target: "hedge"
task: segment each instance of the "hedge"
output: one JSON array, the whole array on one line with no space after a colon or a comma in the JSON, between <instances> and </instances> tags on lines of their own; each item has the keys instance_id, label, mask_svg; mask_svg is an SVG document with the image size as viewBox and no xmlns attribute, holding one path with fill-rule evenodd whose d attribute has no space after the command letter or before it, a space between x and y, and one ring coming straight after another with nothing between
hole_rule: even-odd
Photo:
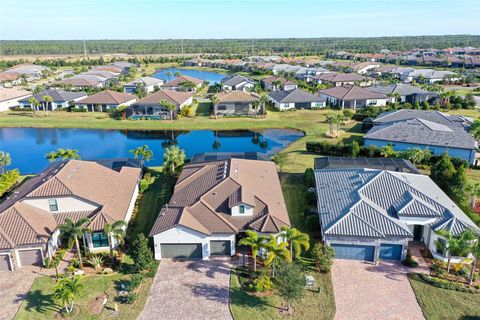
<instances>
[{"instance_id":1,"label":"hedge","mask_svg":"<svg viewBox=\"0 0 480 320\"><path fill-rule=\"evenodd\" d=\"M20 175L19 170L15 169L6 172L0 175L0 197L2 196L14 186L17 182Z\"/></svg>"},{"instance_id":2,"label":"hedge","mask_svg":"<svg viewBox=\"0 0 480 320\"><path fill-rule=\"evenodd\" d=\"M430 275L423 274L419 274L423 281L435 287L444 289L448 290L452 290L462 292L476 294L480 294L480 289L470 288L468 288L460 284L443 279L429 276Z\"/></svg>"}]
</instances>

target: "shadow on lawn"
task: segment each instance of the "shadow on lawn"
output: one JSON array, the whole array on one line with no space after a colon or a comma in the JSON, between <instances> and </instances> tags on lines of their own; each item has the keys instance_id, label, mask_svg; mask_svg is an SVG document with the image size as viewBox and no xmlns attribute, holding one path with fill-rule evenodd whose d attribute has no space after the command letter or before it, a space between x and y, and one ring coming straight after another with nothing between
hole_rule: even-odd
<instances>
[{"instance_id":1,"label":"shadow on lawn","mask_svg":"<svg viewBox=\"0 0 480 320\"><path fill-rule=\"evenodd\" d=\"M40 313L45 313L48 311L58 311L58 307L53 300L53 294L47 294L41 293L43 292L39 290L31 291L24 295L17 295L17 301L24 300L25 306L26 304L25 310L30 311L34 310Z\"/></svg>"}]
</instances>

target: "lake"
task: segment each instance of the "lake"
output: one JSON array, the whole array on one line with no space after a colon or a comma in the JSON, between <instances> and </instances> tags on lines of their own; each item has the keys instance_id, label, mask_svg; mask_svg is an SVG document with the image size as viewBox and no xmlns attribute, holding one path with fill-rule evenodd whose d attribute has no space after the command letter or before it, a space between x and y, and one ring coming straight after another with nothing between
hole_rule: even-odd
<instances>
[{"instance_id":1,"label":"lake","mask_svg":"<svg viewBox=\"0 0 480 320\"><path fill-rule=\"evenodd\" d=\"M173 143L184 149L188 159L197 153L210 152L259 152L269 156L273 155L304 135L297 130L269 129L250 131L246 130L224 131L197 130L193 131L173 131L169 130L157 131L111 130L74 129L20 128L0 128L0 150L11 153L12 163L9 168L18 168L22 174L39 172L48 165L45 154L58 148L66 148L77 149L82 159L90 160L106 158L125 157L131 157L129 150L147 144L154 153L154 158L146 165L151 166L157 166L163 164L163 155L165 148Z\"/></svg>"},{"instance_id":2,"label":"lake","mask_svg":"<svg viewBox=\"0 0 480 320\"><path fill-rule=\"evenodd\" d=\"M216 83L220 83L222 79L226 77L227 75L219 73L207 71L187 69L173 68L167 68L161 69L156 71L156 72L153 76L157 78L162 79L169 82L168 72L172 72L172 75L176 72L180 72L181 74L197 78L206 81L208 81L211 86ZM170 80L172 80L175 78L173 75Z\"/></svg>"}]
</instances>

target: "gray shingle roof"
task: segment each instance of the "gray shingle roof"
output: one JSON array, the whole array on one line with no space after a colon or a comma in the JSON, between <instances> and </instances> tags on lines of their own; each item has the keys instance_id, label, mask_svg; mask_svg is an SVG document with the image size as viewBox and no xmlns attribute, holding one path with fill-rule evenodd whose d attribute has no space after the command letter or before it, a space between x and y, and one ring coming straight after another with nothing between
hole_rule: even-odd
<instances>
[{"instance_id":1,"label":"gray shingle roof","mask_svg":"<svg viewBox=\"0 0 480 320\"><path fill-rule=\"evenodd\" d=\"M269 93L269 96L276 101L280 103L291 103L314 102L326 102L325 98L314 95L301 89L297 88L289 91L274 91Z\"/></svg>"},{"instance_id":2,"label":"gray shingle roof","mask_svg":"<svg viewBox=\"0 0 480 320\"><path fill-rule=\"evenodd\" d=\"M369 139L396 142L408 143L423 146L438 146L473 150L477 148L477 142L470 133L464 129L463 131L454 130L449 126L433 122L419 118L394 123L388 123L374 126L364 137L364 139Z\"/></svg>"},{"instance_id":3,"label":"gray shingle roof","mask_svg":"<svg viewBox=\"0 0 480 320\"><path fill-rule=\"evenodd\" d=\"M253 84L254 82L254 81L243 76L239 75L232 75L232 76L224 78L221 82L223 85L234 86L235 86L243 82L247 82Z\"/></svg>"},{"instance_id":4,"label":"gray shingle roof","mask_svg":"<svg viewBox=\"0 0 480 320\"><path fill-rule=\"evenodd\" d=\"M419 118L423 119L448 126L454 130L464 131L466 127L467 128L473 123L472 119L468 117L456 115L451 115L437 111L433 111L410 109L403 109L395 111L390 111L382 113L376 118L373 120L375 124L381 124L398 122L412 119Z\"/></svg>"},{"instance_id":5,"label":"gray shingle roof","mask_svg":"<svg viewBox=\"0 0 480 320\"><path fill-rule=\"evenodd\" d=\"M429 93L433 94L433 93L425 90L418 86L414 86L409 84L400 83L396 83L398 84L394 84L385 86L376 86L368 87L367 89L374 92L380 93L386 95L394 93L397 93L401 95L399 96L405 96L413 94L429 94Z\"/></svg>"},{"instance_id":6,"label":"gray shingle roof","mask_svg":"<svg viewBox=\"0 0 480 320\"><path fill-rule=\"evenodd\" d=\"M47 95L51 97L52 97L53 102L67 102L72 101L75 99L83 97L87 97L87 93L83 92L72 92L61 90L54 89L50 89L38 93L32 96L34 97L41 103L45 102L46 101L42 98ZM28 102L29 98L31 97L20 100L20 102Z\"/></svg>"},{"instance_id":7,"label":"gray shingle roof","mask_svg":"<svg viewBox=\"0 0 480 320\"><path fill-rule=\"evenodd\" d=\"M415 213L415 216L435 219L432 224L433 230L447 229L458 234L467 228L473 229L480 232L480 230L442 190L427 176L381 170L363 169L340 169L336 170L316 170L315 175L317 188L318 208L323 230L326 235L384 238L393 237L411 238L412 234L405 223L399 220L399 216Z\"/></svg>"}]
</instances>

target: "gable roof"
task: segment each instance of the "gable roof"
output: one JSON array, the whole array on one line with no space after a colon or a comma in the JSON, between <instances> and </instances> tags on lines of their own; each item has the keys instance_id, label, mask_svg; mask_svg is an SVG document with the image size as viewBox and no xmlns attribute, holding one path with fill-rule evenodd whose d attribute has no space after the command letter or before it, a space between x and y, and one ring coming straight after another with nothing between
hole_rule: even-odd
<instances>
[{"instance_id":1,"label":"gable roof","mask_svg":"<svg viewBox=\"0 0 480 320\"><path fill-rule=\"evenodd\" d=\"M244 82L246 82L252 84L254 83L254 81L250 79L240 75L233 75L222 79L221 83L224 85L231 86L236 86Z\"/></svg>"},{"instance_id":2,"label":"gable roof","mask_svg":"<svg viewBox=\"0 0 480 320\"><path fill-rule=\"evenodd\" d=\"M43 97L48 96L52 97L52 101L55 102L69 102L82 97L87 97L87 93L83 92L71 92L58 89L48 89L33 95L40 103L44 103L45 101ZM28 102L29 98L25 98L21 100L19 101L21 102Z\"/></svg>"},{"instance_id":3,"label":"gable roof","mask_svg":"<svg viewBox=\"0 0 480 320\"><path fill-rule=\"evenodd\" d=\"M183 226L208 235L218 233L236 233L242 230L251 229L261 232L279 232L281 227L290 225L290 223L274 162L231 158L224 160L189 164L184 167L179 177L169 204L162 209L150 233L151 236L177 226ZM253 216L231 216L231 207L244 202L253 208Z\"/></svg>"},{"instance_id":4,"label":"gable roof","mask_svg":"<svg viewBox=\"0 0 480 320\"><path fill-rule=\"evenodd\" d=\"M399 83L393 84L385 86L373 86L366 88L370 91L386 95L394 93L398 93L401 96L406 96L414 94L425 94L438 95L438 94L431 92L425 90L418 86L414 86L410 84Z\"/></svg>"},{"instance_id":5,"label":"gable roof","mask_svg":"<svg viewBox=\"0 0 480 320\"><path fill-rule=\"evenodd\" d=\"M14 87L10 88L0 88L0 102L15 99L21 98L26 96L30 96L33 94L30 92L17 87ZM24 100L22 99L23 100L18 100L20 101Z\"/></svg>"},{"instance_id":6,"label":"gable roof","mask_svg":"<svg viewBox=\"0 0 480 320\"><path fill-rule=\"evenodd\" d=\"M217 96L219 100L219 102L252 102L258 100L259 98L256 94L252 93L245 92L240 90L233 90L231 91L223 91L218 93Z\"/></svg>"},{"instance_id":7,"label":"gable roof","mask_svg":"<svg viewBox=\"0 0 480 320\"><path fill-rule=\"evenodd\" d=\"M382 113L372 121L376 124L382 124L398 122L419 118L433 122L449 126L452 130L459 131L463 131L470 126L473 122L471 118L463 116L457 115L451 115L439 111L427 110L405 109L402 109L394 111L390 111Z\"/></svg>"},{"instance_id":8,"label":"gable roof","mask_svg":"<svg viewBox=\"0 0 480 320\"><path fill-rule=\"evenodd\" d=\"M125 103L132 100L136 100L136 96L130 94L117 92L110 90L105 90L75 102L75 104L110 104L115 105Z\"/></svg>"},{"instance_id":9,"label":"gable roof","mask_svg":"<svg viewBox=\"0 0 480 320\"><path fill-rule=\"evenodd\" d=\"M283 77L279 76L273 76L260 80L263 81L263 82L268 84L272 84L276 81L279 81L282 86L289 85L297 85L296 83Z\"/></svg>"},{"instance_id":10,"label":"gable roof","mask_svg":"<svg viewBox=\"0 0 480 320\"><path fill-rule=\"evenodd\" d=\"M204 83L204 81L200 79L192 77L185 75L180 75L180 76L170 81L163 84L162 87L178 87L182 82L186 82L188 81L192 82L196 85L199 85Z\"/></svg>"},{"instance_id":11,"label":"gable roof","mask_svg":"<svg viewBox=\"0 0 480 320\"><path fill-rule=\"evenodd\" d=\"M316 96L308 92L298 88L288 91L274 91L269 93L269 96L274 100L280 103L292 103L313 102L325 102L325 98L318 96Z\"/></svg>"},{"instance_id":12,"label":"gable roof","mask_svg":"<svg viewBox=\"0 0 480 320\"><path fill-rule=\"evenodd\" d=\"M153 77L147 76L146 77L142 77L129 82L123 85L126 86L130 86L143 85L147 86L154 85L160 85L164 83L165 82L161 79Z\"/></svg>"},{"instance_id":13,"label":"gable roof","mask_svg":"<svg viewBox=\"0 0 480 320\"><path fill-rule=\"evenodd\" d=\"M140 168L122 167L119 172L92 161L69 160L67 161L54 163L38 175L26 181L0 204L0 246L9 244L11 249L17 245L45 243L59 224L63 224L66 217L76 221L84 216L91 219L89 226L93 231L102 230L105 223L111 223L115 221L125 219L141 172ZM65 197L72 196L92 204L96 209L89 211L71 211L49 212L28 203L29 199ZM66 209L59 207L60 211Z\"/></svg>"},{"instance_id":14,"label":"gable roof","mask_svg":"<svg viewBox=\"0 0 480 320\"><path fill-rule=\"evenodd\" d=\"M338 169L334 170L315 170L315 176L317 188L318 208L323 230L326 235L379 238L398 237L409 238L413 236L406 224L399 220L399 216L408 216L423 217L435 219L431 225L434 230L439 230L443 228L450 228L458 234L467 228L480 232L480 230L444 192L427 176L382 170L364 169Z\"/></svg>"},{"instance_id":15,"label":"gable roof","mask_svg":"<svg viewBox=\"0 0 480 320\"><path fill-rule=\"evenodd\" d=\"M163 100L170 102L174 104L178 107L192 97L192 95L188 93L167 89L161 90L148 95L142 99L139 100L134 103L136 105L159 105L159 102Z\"/></svg>"},{"instance_id":16,"label":"gable roof","mask_svg":"<svg viewBox=\"0 0 480 320\"><path fill-rule=\"evenodd\" d=\"M358 81L362 81L366 79L365 77L355 73L341 74L342 73L327 72L329 73L324 73L319 75L315 77L314 78L325 81L334 82L347 82Z\"/></svg>"},{"instance_id":17,"label":"gable roof","mask_svg":"<svg viewBox=\"0 0 480 320\"><path fill-rule=\"evenodd\" d=\"M366 89L355 86L346 85L344 86L340 86L327 89L319 91L319 94L327 95L328 96L333 97L339 100L354 100L377 99L385 99L388 97L385 95L370 91Z\"/></svg>"}]
</instances>

